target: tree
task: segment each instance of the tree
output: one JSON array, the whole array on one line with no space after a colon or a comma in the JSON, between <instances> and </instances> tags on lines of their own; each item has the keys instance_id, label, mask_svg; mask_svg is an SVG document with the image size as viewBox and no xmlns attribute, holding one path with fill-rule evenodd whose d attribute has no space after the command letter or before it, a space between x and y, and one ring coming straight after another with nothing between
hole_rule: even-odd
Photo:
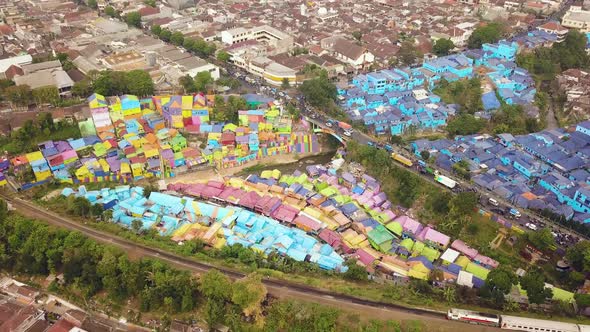
<instances>
[{"instance_id":1,"label":"tree","mask_svg":"<svg viewBox=\"0 0 590 332\"><path fill-rule=\"evenodd\" d=\"M344 274L344 278L355 281L367 281L368 277L367 270L363 267L357 264L357 260L348 260L345 265L349 268L348 269Z\"/></svg>"},{"instance_id":2,"label":"tree","mask_svg":"<svg viewBox=\"0 0 590 332\"><path fill-rule=\"evenodd\" d=\"M542 251L546 251L555 250L556 246L555 240L549 228L542 228L541 230L527 233L527 237L530 243L538 249Z\"/></svg>"},{"instance_id":3,"label":"tree","mask_svg":"<svg viewBox=\"0 0 590 332\"><path fill-rule=\"evenodd\" d=\"M150 30L152 34L156 35L156 36L160 37L160 35L162 31L162 29L160 25L153 25Z\"/></svg>"},{"instance_id":4,"label":"tree","mask_svg":"<svg viewBox=\"0 0 590 332\"><path fill-rule=\"evenodd\" d=\"M93 9L97 9L98 7L97 1L95 0L88 0L87 3L88 6Z\"/></svg>"},{"instance_id":5,"label":"tree","mask_svg":"<svg viewBox=\"0 0 590 332\"><path fill-rule=\"evenodd\" d=\"M309 80L304 81L300 87L300 91L304 96L307 102L316 107L320 107L324 108L327 107L335 101L337 97L337 89L335 85L328 80L327 72L322 71L319 77Z\"/></svg>"},{"instance_id":6,"label":"tree","mask_svg":"<svg viewBox=\"0 0 590 332\"><path fill-rule=\"evenodd\" d=\"M131 224L131 228L138 234L143 226L143 222L142 221L138 219L134 219Z\"/></svg>"},{"instance_id":7,"label":"tree","mask_svg":"<svg viewBox=\"0 0 590 332\"><path fill-rule=\"evenodd\" d=\"M544 303L546 299L550 299L553 295L553 291L549 288L545 288L545 278L541 271L533 270L528 272L521 278L520 283L522 289L526 290L529 303L534 304L540 304Z\"/></svg>"},{"instance_id":8,"label":"tree","mask_svg":"<svg viewBox=\"0 0 590 332\"><path fill-rule=\"evenodd\" d=\"M454 43L449 39L448 39L440 38L442 39L437 39L434 45L433 46L433 51L435 54L439 56L443 56L448 55L451 50L455 47Z\"/></svg>"},{"instance_id":9,"label":"tree","mask_svg":"<svg viewBox=\"0 0 590 332\"><path fill-rule=\"evenodd\" d=\"M477 49L481 48L483 44L488 43L494 43L500 40L504 31L503 26L497 22L493 22L486 25L476 28L469 38L468 41L468 47L470 48Z\"/></svg>"},{"instance_id":10,"label":"tree","mask_svg":"<svg viewBox=\"0 0 590 332\"><path fill-rule=\"evenodd\" d=\"M477 194L473 192L461 192L452 198L449 204L451 212L452 213L459 216L467 216L472 215L475 210L477 206L478 200Z\"/></svg>"},{"instance_id":11,"label":"tree","mask_svg":"<svg viewBox=\"0 0 590 332\"><path fill-rule=\"evenodd\" d=\"M518 282L518 278L516 274L512 270L510 267L501 264L498 268L491 270L487 277L486 282L491 290L496 290L503 294L508 294L511 290L513 285L516 285Z\"/></svg>"},{"instance_id":12,"label":"tree","mask_svg":"<svg viewBox=\"0 0 590 332\"><path fill-rule=\"evenodd\" d=\"M485 127L485 123L483 120L475 118L472 114L462 114L449 121L446 129L451 136L460 135L467 135L477 133L481 131Z\"/></svg>"},{"instance_id":13,"label":"tree","mask_svg":"<svg viewBox=\"0 0 590 332\"><path fill-rule=\"evenodd\" d=\"M126 15L125 20L128 25L133 27L140 28L141 28L141 15L140 13L136 11L137 12L131 12Z\"/></svg>"},{"instance_id":14,"label":"tree","mask_svg":"<svg viewBox=\"0 0 590 332\"><path fill-rule=\"evenodd\" d=\"M230 54L223 50L220 50L217 54L217 60L224 62L228 62L230 59Z\"/></svg>"},{"instance_id":15,"label":"tree","mask_svg":"<svg viewBox=\"0 0 590 332\"><path fill-rule=\"evenodd\" d=\"M104 12L106 15L113 18L117 16L117 13L115 9L111 6L107 6L106 8L105 6Z\"/></svg>"},{"instance_id":16,"label":"tree","mask_svg":"<svg viewBox=\"0 0 590 332\"><path fill-rule=\"evenodd\" d=\"M47 86L43 87L40 87L33 90L32 93L33 97L38 105L45 104L50 104L55 106L59 103L60 99L59 93L57 87L53 86Z\"/></svg>"},{"instance_id":17,"label":"tree","mask_svg":"<svg viewBox=\"0 0 590 332\"><path fill-rule=\"evenodd\" d=\"M428 150L424 150L420 152L420 157L421 155L422 160L427 161L428 161L430 157L430 152Z\"/></svg>"},{"instance_id":18,"label":"tree","mask_svg":"<svg viewBox=\"0 0 590 332\"><path fill-rule=\"evenodd\" d=\"M182 45L182 47L189 51L193 48L195 41L192 39L188 38L184 38Z\"/></svg>"},{"instance_id":19,"label":"tree","mask_svg":"<svg viewBox=\"0 0 590 332\"><path fill-rule=\"evenodd\" d=\"M290 83L288 78L286 76L282 81L281 88L286 90L290 88Z\"/></svg>"},{"instance_id":20,"label":"tree","mask_svg":"<svg viewBox=\"0 0 590 332\"><path fill-rule=\"evenodd\" d=\"M181 31L176 31L172 33L170 37L170 42L175 45L178 46L182 45L184 41L184 36Z\"/></svg>"},{"instance_id":21,"label":"tree","mask_svg":"<svg viewBox=\"0 0 590 332\"><path fill-rule=\"evenodd\" d=\"M0 222L5 220L8 215L9 210L8 209L8 205L6 201L2 199L0 199Z\"/></svg>"},{"instance_id":22,"label":"tree","mask_svg":"<svg viewBox=\"0 0 590 332\"><path fill-rule=\"evenodd\" d=\"M144 4L146 4L148 6L152 7L156 7L156 1L154 0L144 0Z\"/></svg>"},{"instance_id":23,"label":"tree","mask_svg":"<svg viewBox=\"0 0 590 332\"><path fill-rule=\"evenodd\" d=\"M197 92L206 92L207 90L208 85L212 84L214 81L209 71L204 71L197 73L197 74L194 79L194 85Z\"/></svg>"},{"instance_id":24,"label":"tree","mask_svg":"<svg viewBox=\"0 0 590 332\"><path fill-rule=\"evenodd\" d=\"M578 271L586 272L590 272L590 242L583 240L578 242L572 246L568 247L566 254L566 257L574 269Z\"/></svg>"},{"instance_id":25,"label":"tree","mask_svg":"<svg viewBox=\"0 0 590 332\"><path fill-rule=\"evenodd\" d=\"M129 93L134 95L141 96L148 96L153 94L154 90L154 84L152 79L148 72L143 70L137 69L138 70L133 70L126 73L126 80Z\"/></svg>"},{"instance_id":26,"label":"tree","mask_svg":"<svg viewBox=\"0 0 590 332\"><path fill-rule=\"evenodd\" d=\"M363 34L362 33L362 32L358 30L353 32L352 33L353 38L354 38L358 41L360 42Z\"/></svg>"},{"instance_id":27,"label":"tree","mask_svg":"<svg viewBox=\"0 0 590 332\"><path fill-rule=\"evenodd\" d=\"M301 116L300 111L297 107L290 103L286 105L286 109L289 114L290 114L293 121L299 121L300 117Z\"/></svg>"},{"instance_id":28,"label":"tree","mask_svg":"<svg viewBox=\"0 0 590 332\"><path fill-rule=\"evenodd\" d=\"M397 55L398 60L404 65L407 66L414 64L419 57L421 56L417 50L413 42L411 41L404 41L401 45L399 51Z\"/></svg>"},{"instance_id":29,"label":"tree","mask_svg":"<svg viewBox=\"0 0 590 332\"><path fill-rule=\"evenodd\" d=\"M200 292L206 297L210 299L217 299L225 301L230 299L232 292L231 282L227 276L217 270L213 269L201 275L199 286Z\"/></svg>"},{"instance_id":30,"label":"tree","mask_svg":"<svg viewBox=\"0 0 590 332\"><path fill-rule=\"evenodd\" d=\"M170 41L171 34L172 34L170 30L166 29L162 29L159 36L161 40L162 40L166 42Z\"/></svg>"},{"instance_id":31,"label":"tree","mask_svg":"<svg viewBox=\"0 0 590 332\"><path fill-rule=\"evenodd\" d=\"M6 88L4 92L6 99L12 103L17 106L28 106L30 101L32 98L32 91L28 85L20 85L16 86L11 86Z\"/></svg>"},{"instance_id":32,"label":"tree","mask_svg":"<svg viewBox=\"0 0 590 332\"><path fill-rule=\"evenodd\" d=\"M75 83L74 84L71 91L74 96L81 97L85 97L89 96L92 92L92 86L91 82L87 79L84 79L80 81Z\"/></svg>"},{"instance_id":33,"label":"tree","mask_svg":"<svg viewBox=\"0 0 590 332\"><path fill-rule=\"evenodd\" d=\"M192 93L196 92L195 83L193 79L190 75L186 75L179 78L179 85L181 85L182 86L185 93Z\"/></svg>"},{"instance_id":34,"label":"tree","mask_svg":"<svg viewBox=\"0 0 590 332\"><path fill-rule=\"evenodd\" d=\"M246 317L252 316L256 318L262 314L262 303L265 299L267 294L266 288L262 282L260 275L250 274L246 278L236 281L232 286L232 292L231 301L240 307Z\"/></svg>"}]
</instances>

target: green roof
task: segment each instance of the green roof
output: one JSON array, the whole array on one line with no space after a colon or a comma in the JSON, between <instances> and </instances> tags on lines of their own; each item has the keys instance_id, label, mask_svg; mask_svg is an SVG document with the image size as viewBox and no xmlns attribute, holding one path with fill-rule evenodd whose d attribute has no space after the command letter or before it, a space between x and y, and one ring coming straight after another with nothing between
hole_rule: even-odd
<instances>
[{"instance_id":1,"label":"green roof","mask_svg":"<svg viewBox=\"0 0 590 332\"><path fill-rule=\"evenodd\" d=\"M367 233L368 238L370 243L377 249L383 251L388 251L391 249L393 237L385 227L381 225L379 225Z\"/></svg>"},{"instance_id":2,"label":"green roof","mask_svg":"<svg viewBox=\"0 0 590 332\"><path fill-rule=\"evenodd\" d=\"M386 225L386 228L392 232L394 234L398 236L401 236L403 229L401 225L397 222L394 221Z\"/></svg>"},{"instance_id":3,"label":"green roof","mask_svg":"<svg viewBox=\"0 0 590 332\"><path fill-rule=\"evenodd\" d=\"M566 302L573 302L574 300L574 293L555 287L553 289L552 287L553 294L553 298L554 300L558 300Z\"/></svg>"},{"instance_id":4,"label":"green roof","mask_svg":"<svg viewBox=\"0 0 590 332\"><path fill-rule=\"evenodd\" d=\"M466 272L472 273L475 276L485 281L490 271L487 269L475 263L471 262L466 266Z\"/></svg>"},{"instance_id":5,"label":"green roof","mask_svg":"<svg viewBox=\"0 0 590 332\"><path fill-rule=\"evenodd\" d=\"M414 245L413 252L414 254L419 255L423 250L425 246L423 242L417 241Z\"/></svg>"},{"instance_id":6,"label":"green roof","mask_svg":"<svg viewBox=\"0 0 590 332\"><path fill-rule=\"evenodd\" d=\"M410 252L411 252L414 246L414 241L408 237L400 242L400 246L404 247L406 249Z\"/></svg>"},{"instance_id":7,"label":"green roof","mask_svg":"<svg viewBox=\"0 0 590 332\"><path fill-rule=\"evenodd\" d=\"M426 247L422 250L421 255L425 257L430 261L433 262L440 257L440 253L439 251L429 247Z\"/></svg>"}]
</instances>

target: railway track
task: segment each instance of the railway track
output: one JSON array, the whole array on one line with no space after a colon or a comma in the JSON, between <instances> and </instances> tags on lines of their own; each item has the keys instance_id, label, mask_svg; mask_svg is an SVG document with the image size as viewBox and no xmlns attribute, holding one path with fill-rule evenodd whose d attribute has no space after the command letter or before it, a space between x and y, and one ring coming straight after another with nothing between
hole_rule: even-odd
<instances>
[{"instance_id":1,"label":"railway track","mask_svg":"<svg viewBox=\"0 0 590 332\"><path fill-rule=\"evenodd\" d=\"M200 262L159 249L150 247L130 241L109 233L103 232L59 215L25 200L10 197L0 193L0 197L8 202L21 214L44 221L52 225L80 232L88 237L100 242L118 247L128 252L134 251L143 256L162 260L184 269L199 273L203 273L215 268L233 279L238 279L244 277L243 273L227 268L214 266L207 263ZM338 293L301 284L282 280L265 278L263 282L272 296L301 299L313 302L318 302L350 309L354 307L381 312L389 312L413 319L443 321L449 322L445 320L445 313L426 309L408 307L401 305L364 299L349 295Z\"/></svg>"}]
</instances>

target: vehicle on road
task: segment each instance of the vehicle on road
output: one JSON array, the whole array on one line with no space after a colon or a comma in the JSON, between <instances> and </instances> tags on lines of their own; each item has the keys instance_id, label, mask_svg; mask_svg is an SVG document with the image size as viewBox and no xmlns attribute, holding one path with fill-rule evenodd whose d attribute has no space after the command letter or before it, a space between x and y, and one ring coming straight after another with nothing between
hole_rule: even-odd
<instances>
[{"instance_id":1,"label":"vehicle on road","mask_svg":"<svg viewBox=\"0 0 590 332\"><path fill-rule=\"evenodd\" d=\"M493 206L497 206L495 207L499 206L499 202L495 199L490 197L488 200L488 203L492 205Z\"/></svg>"},{"instance_id":2,"label":"vehicle on road","mask_svg":"<svg viewBox=\"0 0 590 332\"><path fill-rule=\"evenodd\" d=\"M346 131L353 129L351 128L353 127L349 124L345 122L339 121L338 123L338 127Z\"/></svg>"},{"instance_id":3,"label":"vehicle on road","mask_svg":"<svg viewBox=\"0 0 590 332\"><path fill-rule=\"evenodd\" d=\"M391 153L392 151L393 153L393 147L391 145L387 144L386 145L385 143L384 148L386 151Z\"/></svg>"},{"instance_id":4,"label":"vehicle on road","mask_svg":"<svg viewBox=\"0 0 590 332\"><path fill-rule=\"evenodd\" d=\"M328 127L331 128L333 126L331 121L328 121L324 124Z\"/></svg>"},{"instance_id":5,"label":"vehicle on road","mask_svg":"<svg viewBox=\"0 0 590 332\"><path fill-rule=\"evenodd\" d=\"M531 230L536 231L538 230L538 228L536 224L532 223L526 223L525 226Z\"/></svg>"},{"instance_id":6,"label":"vehicle on road","mask_svg":"<svg viewBox=\"0 0 590 332\"><path fill-rule=\"evenodd\" d=\"M512 208L510 208L509 213L510 216L517 219L521 217L521 213L516 209Z\"/></svg>"},{"instance_id":7,"label":"vehicle on road","mask_svg":"<svg viewBox=\"0 0 590 332\"><path fill-rule=\"evenodd\" d=\"M440 183L446 187L450 189L452 189L456 187L457 186L457 182L454 180L448 177L442 175L437 171L435 171L434 176L435 181L436 181Z\"/></svg>"},{"instance_id":8,"label":"vehicle on road","mask_svg":"<svg viewBox=\"0 0 590 332\"><path fill-rule=\"evenodd\" d=\"M367 145L371 147L375 147L376 145L374 142L370 141L366 143L368 144Z\"/></svg>"},{"instance_id":9,"label":"vehicle on road","mask_svg":"<svg viewBox=\"0 0 590 332\"><path fill-rule=\"evenodd\" d=\"M396 153L392 153L391 155L392 159L393 159L407 167L412 167L413 165L412 161L408 158Z\"/></svg>"},{"instance_id":10,"label":"vehicle on road","mask_svg":"<svg viewBox=\"0 0 590 332\"><path fill-rule=\"evenodd\" d=\"M344 131L343 134L344 136L351 137L352 133L349 131Z\"/></svg>"}]
</instances>

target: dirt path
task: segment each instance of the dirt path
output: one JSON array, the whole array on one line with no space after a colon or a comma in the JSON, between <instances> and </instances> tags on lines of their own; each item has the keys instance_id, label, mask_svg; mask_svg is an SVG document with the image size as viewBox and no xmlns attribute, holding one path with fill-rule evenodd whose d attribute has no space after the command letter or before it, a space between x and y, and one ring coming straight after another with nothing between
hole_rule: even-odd
<instances>
[{"instance_id":1,"label":"dirt path","mask_svg":"<svg viewBox=\"0 0 590 332\"><path fill-rule=\"evenodd\" d=\"M249 167L252 167L258 165L280 165L294 163L304 158L316 155L315 153L306 153L302 154L285 154L266 157L256 162L249 163L236 167L217 170L211 168L203 170L190 172L176 176L172 178L165 178L166 183L188 183L201 182L211 180L222 180L224 176L230 176L238 173Z\"/></svg>"},{"instance_id":2,"label":"dirt path","mask_svg":"<svg viewBox=\"0 0 590 332\"><path fill-rule=\"evenodd\" d=\"M546 114L547 129L551 130L552 129L556 129L559 127L555 115L554 108L554 104L552 100L550 100L547 104L547 116Z\"/></svg>"}]
</instances>

